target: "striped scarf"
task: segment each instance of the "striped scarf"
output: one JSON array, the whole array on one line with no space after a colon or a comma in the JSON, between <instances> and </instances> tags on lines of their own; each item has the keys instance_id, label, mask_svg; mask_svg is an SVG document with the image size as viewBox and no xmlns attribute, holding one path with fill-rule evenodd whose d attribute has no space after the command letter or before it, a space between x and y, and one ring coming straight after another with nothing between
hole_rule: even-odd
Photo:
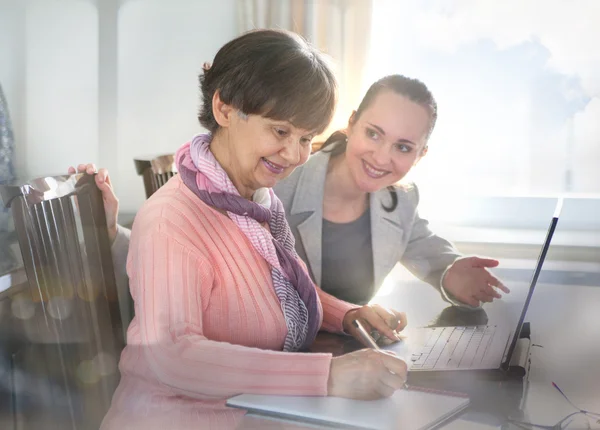
<instances>
[{"instance_id":1,"label":"striped scarf","mask_svg":"<svg viewBox=\"0 0 600 430\"><path fill-rule=\"evenodd\" d=\"M288 332L285 340L284 351L296 351L307 348L314 340L322 322L322 308L314 285L306 272L300 264L294 246L294 238L285 217L283 205L270 188L263 188L256 191L251 201L242 197L210 150L211 135L201 134L194 137L191 143L187 143L180 148L176 155L177 168L184 184L204 202L212 207L225 211L229 217L240 229L259 253L270 265L273 284L284 315ZM270 232L261 225L268 222Z\"/></svg>"}]
</instances>

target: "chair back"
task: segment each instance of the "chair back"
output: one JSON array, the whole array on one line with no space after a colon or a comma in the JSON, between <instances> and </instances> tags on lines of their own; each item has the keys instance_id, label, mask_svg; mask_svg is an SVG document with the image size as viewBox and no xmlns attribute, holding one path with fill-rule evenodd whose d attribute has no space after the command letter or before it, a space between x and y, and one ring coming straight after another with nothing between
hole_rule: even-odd
<instances>
[{"instance_id":1,"label":"chair back","mask_svg":"<svg viewBox=\"0 0 600 430\"><path fill-rule=\"evenodd\" d=\"M18 377L14 377L17 393L27 392L30 396L22 400L18 395L15 401L18 416L25 421L35 416L35 422L60 423L57 428L97 428L110 405L111 398L119 380L117 365L124 342L124 331L119 305L102 197L92 175L77 174L39 178L30 181L0 186L0 198L12 212L28 286L24 291L11 298L13 314L20 323L21 339L18 350L14 352L11 366ZM31 422L19 423L19 428L38 428ZM47 380L46 386L30 387L37 380ZM35 406L32 416L23 409Z\"/></svg>"},{"instance_id":2,"label":"chair back","mask_svg":"<svg viewBox=\"0 0 600 430\"><path fill-rule=\"evenodd\" d=\"M134 159L135 168L137 172L143 179L146 196L147 199L162 186L172 177L178 173L175 162L175 154L167 154L154 157L140 158Z\"/></svg>"}]
</instances>

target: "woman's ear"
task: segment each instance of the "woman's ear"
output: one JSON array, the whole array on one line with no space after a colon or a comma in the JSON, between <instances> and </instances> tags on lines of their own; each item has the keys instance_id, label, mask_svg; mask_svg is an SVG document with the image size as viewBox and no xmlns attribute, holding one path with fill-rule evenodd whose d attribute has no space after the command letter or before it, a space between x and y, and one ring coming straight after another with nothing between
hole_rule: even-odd
<instances>
[{"instance_id":1,"label":"woman's ear","mask_svg":"<svg viewBox=\"0 0 600 430\"><path fill-rule=\"evenodd\" d=\"M347 135L348 134L351 133L354 123L355 125L356 119L356 110L353 110L349 118L348 123L346 130Z\"/></svg>"},{"instance_id":2,"label":"woman's ear","mask_svg":"<svg viewBox=\"0 0 600 430\"><path fill-rule=\"evenodd\" d=\"M419 155L413 164L413 166L419 163L420 160L427 154L428 150L428 145L425 145L421 151Z\"/></svg>"},{"instance_id":3,"label":"woman's ear","mask_svg":"<svg viewBox=\"0 0 600 430\"><path fill-rule=\"evenodd\" d=\"M218 90L213 94L212 105L213 115L217 123L222 127L228 127L231 122L231 118L235 110L231 105L227 104L221 100L219 91Z\"/></svg>"},{"instance_id":4,"label":"woman's ear","mask_svg":"<svg viewBox=\"0 0 600 430\"><path fill-rule=\"evenodd\" d=\"M349 118L348 123L348 128L350 128L356 121L356 110L353 110Z\"/></svg>"}]
</instances>

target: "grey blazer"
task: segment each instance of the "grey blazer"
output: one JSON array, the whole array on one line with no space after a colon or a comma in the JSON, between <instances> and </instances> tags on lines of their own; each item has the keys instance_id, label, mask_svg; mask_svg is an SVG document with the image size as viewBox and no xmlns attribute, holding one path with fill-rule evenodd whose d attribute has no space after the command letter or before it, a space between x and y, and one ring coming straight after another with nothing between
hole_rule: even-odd
<instances>
[{"instance_id":1,"label":"grey blazer","mask_svg":"<svg viewBox=\"0 0 600 430\"><path fill-rule=\"evenodd\" d=\"M454 303L455 301L442 291L441 280L445 271L460 255L451 243L432 233L428 226L428 222L418 216L417 208L419 197L417 186L412 185L405 187L397 187L398 205L394 212L386 212L381 205L389 206L391 202L390 192L386 189L370 194L370 211L375 285L376 291L396 264L400 262L418 278L430 284L440 291L444 299ZM296 249L299 255L307 264L314 282L319 286L322 278L322 226L324 185L330 154L326 152L316 152L306 164L298 168L287 178L277 184L273 189L284 205L289 223L296 240Z\"/></svg>"}]
</instances>

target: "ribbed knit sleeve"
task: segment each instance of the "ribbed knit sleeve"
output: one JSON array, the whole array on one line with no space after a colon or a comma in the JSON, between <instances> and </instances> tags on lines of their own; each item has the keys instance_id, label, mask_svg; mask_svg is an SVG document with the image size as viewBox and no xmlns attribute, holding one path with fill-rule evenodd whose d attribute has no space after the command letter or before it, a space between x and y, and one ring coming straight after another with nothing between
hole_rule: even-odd
<instances>
[{"instance_id":1,"label":"ribbed knit sleeve","mask_svg":"<svg viewBox=\"0 0 600 430\"><path fill-rule=\"evenodd\" d=\"M319 288L317 289L323 308L323 318L322 329L334 333L340 333L344 332L342 322L343 324L343 319L347 312L353 309L360 308L360 306L343 301L325 292Z\"/></svg>"}]
</instances>

